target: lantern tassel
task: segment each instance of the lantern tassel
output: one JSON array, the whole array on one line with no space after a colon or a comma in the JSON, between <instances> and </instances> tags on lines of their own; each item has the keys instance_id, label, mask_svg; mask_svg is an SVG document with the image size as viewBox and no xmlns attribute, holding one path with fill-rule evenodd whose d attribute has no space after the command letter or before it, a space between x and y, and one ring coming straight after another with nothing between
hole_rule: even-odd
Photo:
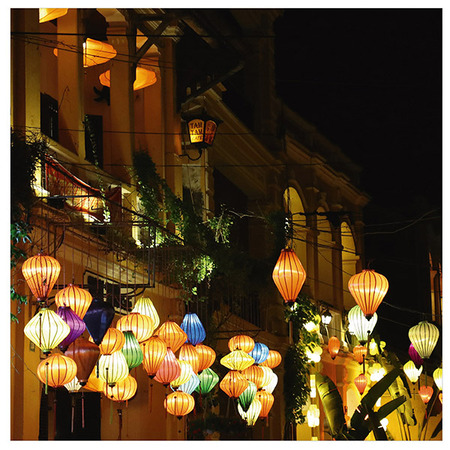
<instances>
[{"instance_id":1,"label":"lantern tassel","mask_svg":"<svg viewBox=\"0 0 450 450\"><path fill-rule=\"evenodd\" d=\"M118 409L117 412L118 412L119 422L119 431L118 440L121 440L122 436L122 409Z\"/></svg>"}]
</instances>

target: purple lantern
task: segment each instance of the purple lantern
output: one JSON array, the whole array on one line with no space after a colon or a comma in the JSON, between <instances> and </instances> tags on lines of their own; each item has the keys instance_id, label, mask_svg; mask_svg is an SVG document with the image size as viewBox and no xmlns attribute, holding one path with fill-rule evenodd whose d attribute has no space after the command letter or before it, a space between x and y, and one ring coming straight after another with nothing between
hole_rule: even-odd
<instances>
[{"instance_id":1,"label":"purple lantern","mask_svg":"<svg viewBox=\"0 0 450 450\"><path fill-rule=\"evenodd\" d=\"M57 347L63 352L65 352L69 345L79 337L82 335L86 328L86 324L70 307L66 306L62 306L57 308L57 315L63 319L70 327L70 331L68 335Z\"/></svg>"},{"instance_id":2,"label":"purple lantern","mask_svg":"<svg viewBox=\"0 0 450 450\"><path fill-rule=\"evenodd\" d=\"M418 369L422 364L423 366L423 360L418 353L414 347L412 343L411 342L408 352L409 356L416 366Z\"/></svg>"}]
</instances>

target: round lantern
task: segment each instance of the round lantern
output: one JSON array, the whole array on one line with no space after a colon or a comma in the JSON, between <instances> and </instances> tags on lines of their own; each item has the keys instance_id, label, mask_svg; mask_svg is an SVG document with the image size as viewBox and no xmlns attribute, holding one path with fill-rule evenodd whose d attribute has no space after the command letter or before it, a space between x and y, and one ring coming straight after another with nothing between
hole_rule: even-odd
<instances>
[{"instance_id":1,"label":"round lantern","mask_svg":"<svg viewBox=\"0 0 450 450\"><path fill-rule=\"evenodd\" d=\"M182 391L186 393L191 394L196 390L200 383L200 379L199 378L193 370L192 367L189 368L190 372L190 376L188 380L186 382L179 386L178 390Z\"/></svg>"},{"instance_id":2,"label":"round lantern","mask_svg":"<svg viewBox=\"0 0 450 450\"><path fill-rule=\"evenodd\" d=\"M171 348L167 348L167 352L164 359L155 375L154 379L165 386L168 386L171 382L179 377L181 373L181 367L179 362L176 358Z\"/></svg>"},{"instance_id":3,"label":"round lantern","mask_svg":"<svg viewBox=\"0 0 450 450\"><path fill-rule=\"evenodd\" d=\"M143 361L143 352L140 346L138 341L134 335L133 331L124 331L123 333L125 338L125 342L123 346L120 351L123 353L127 362L129 369L130 370L140 365Z\"/></svg>"},{"instance_id":4,"label":"round lantern","mask_svg":"<svg viewBox=\"0 0 450 450\"><path fill-rule=\"evenodd\" d=\"M48 297L60 273L61 267L58 261L52 257L39 252L38 254L25 260L22 266L22 273L27 284L33 294L36 298L38 302L44 302Z\"/></svg>"},{"instance_id":5,"label":"round lantern","mask_svg":"<svg viewBox=\"0 0 450 450\"><path fill-rule=\"evenodd\" d=\"M185 361L190 364L194 372L194 373L198 373L199 361L199 357L196 348L191 344L186 343L181 346L179 353L179 360L181 361Z\"/></svg>"},{"instance_id":6,"label":"round lantern","mask_svg":"<svg viewBox=\"0 0 450 450\"><path fill-rule=\"evenodd\" d=\"M367 347L360 345L358 345L353 348L353 353L357 362L360 364L362 364L364 360L367 356Z\"/></svg>"},{"instance_id":7,"label":"round lantern","mask_svg":"<svg viewBox=\"0 0 450 450\"><path fill-rule=\"evenodd\" d=\"M368 382L367 377L363 374L361 374L354 379L354 383L356 386L360 394L362 395L366 387Z\"/></svg>"},{"instance_id":8,"label":"round lantern","mask_svg":"<svg viewBox=\"0 0 450 450\"><path fill-rule=\"evenodd\" d=\"M273 350L269 350L268 358L259 365L264 366L271 368L272 369L276 367L281 363L282 359L281 354L277 351Z\"/></svg>"},{"instance_id":9,"label":"round lantern","mask_svg":"<svg viewBox=\"0 0 450 450\"><path fill-rule=\"evenodd\" d=\"M71 343L76 339L82 335L86 328L86 326L82 319L76 314L72 310L70 307L63 306L58 308L57 312L58 316L62 318L70 327L70 332L66 337L58 346L63 353Z\"/></svg>"},{"instance_id":10,"label":"round lantern","mask_svg":"<svg viewBox=\"0 0 450 450\"><path fill-rule=\"evenodd\" d=\"M70 382L75 378L77 370L77 365L71 358L58 354L54 354L41 361L37 368L37 375L41 382L54 388L61 387Z\"/></svg>"},{"instance_id":11,"label":"round lantern","mask_svg":"<svg viewBox=\"0 0 450 450\"><path fill-rule=\"evenodd\" d=\"M244 391L248 387L248 382L246 378L238 371L230 370L224 377L219 384L220 389L226 393L230 398L238 398Z\"/></svg>"},{"instance_id":12,"label":"round lantern","mask_svg":"<svg viewBox=\"0 0 450 450\"><path fill-rule=\"evenodd\" d=\"M206 332L200 320L197 315L198 314L192 313L187 313L184 317L182 322L180 326L186 334L188 339L188 342L192 344L192 345L196 345L204 341L206 337Z\"/></svg>"},{"instance_id":13,"label":"round lantern","mask_svg":"<svg viewBox=\"0 0 450 450\"><path fill-rule=\"evenodd\" d=\"M415 349L422 359L428 359L433 351L436 345L439 338L439 332L438 328L434 325L426 321L421 321L418 325L414 326L409 330L408 334L409 338Z\"/></svg>"},{"instance_id":14,"label":"round lantern","mask_svg":"<svg viewBox=\"0 0 450 450\"><path fill-rule=\"evenodd\" d=\"M86 290L73 285L74 284L69 284L67 287L57 292L55 296L55 302L57 306L68 306L82 319L83 319L92 301L92 295Z\"/></svg>"},{"instance_id":15,"label":"round lantern","mask_svg":"<svg viewBox=\"0 0 450 450\"><path fill-rule=\"evenodd\" d=\"M112 305L97 298L94 298L83 319L90 335L93 339L95 344L100 345L105 334L109 328L115 316L115 311Z\"/></svg>"},{"instance_id":16,"label":"round lantern","mask_svg":"<svg viewBox=\"0 0 450 450\"><path fill-rule=\"evenodd\" d=\"M419 369L418 369L412 360L411 360L404 364L403 369L403 370L410 381L414 384L417 382L422 372L423 367L421 365Z\"/></svg>"},{"instance_id":17,"label":"round lantern","mask_svg":"<svg viewBox=\"0 0 450 450\"><path fill-rule=\"evenodd\" d=\"M291 305L294 303L306 279L306 273L301 263L293 249L287 248L282 250L273 271L272 277L275 283L286 304Z\"/></svg>"},{"instance_id":18,"label":"round lantern","mask_svg":"<svg viewBox=\"0 0 450 450\"><path fill-rule=\"evenodd\" d=\"M242 373L246 379L250 382L254 383L257 387L259 389L262 384L263 379L265 374L263 368L257 365L252 365L243 371Z\"/></svg>"},{"instance_id":19,"label":"round lantern","mask_svg":"<svg viewBox=\"0 0 450 450\"><path fill-rule=\"evenodd\" d=\"M261 390L256 393L255 399L259 401L261 403L262 407L261 411L259 415L260 418L267 418L270 410L272 408L274 401L274 396L270 393L266 391Z\"/></svg>"},{"instance_id":20,"label":"round lantern","mask_svg":"<svg viewBox=\"0 0 450 450\"><path fill-rule=\"evenodd\" d=\"M362 272L354 275L349 279L348 286L350 293L368 320L370 320L380 305L388 290L389 284L387 279L383 275L379 274L373 270L363 270Z\"/></svg>"},{"instance_id":21,"label":"round lantern","mask_svg":"<svg viewBox=\"0 0 450 450\"><path fill-rule=\"evenodd\" d=\"M178 360L178 363L180 367L180 375L175 379L170 382L170 386L171 386L173 390L175 390L180 386L188 382L191 376L192 371L192 367L186 361L182 361Z\"/></svg>"},{"instance_id":22,"label":"round lantern","mask_svg":"<svg viewBox=\"0 0 450 450\"><path fill-rule=\"evenodd\" d=\"M109 387L106 383L103 391L106 396L110 399L117 402L123 402L128 400L132 398L136 394L137 388L137 382L135 378L130 375L128 375L124 380L116 382L116 383L113 387Z\"/></svg>"},{"instance_id":23,"label":"round lantern","mask_svg":"<svg viewBox=\"0 0 450 450\"><path fill-rule=\"evenodd\" d=\"M104 388L106 384L104 380L103 380L97 376L97 370L95 367L94 369L91 373L85 386L82 386L86 389L95 392L103 392Z\"/></svg>"},{"instance_id":24,"label":"round lantern","mask_svg":"<svg viewBox=\"0 0 450 450\"><path fill-rule=\"evenodd\" d=\"M249 381L247 388L244 391L238 398L238 404L241 406L242 410L246 412L255 398L257 392L257 388L255 384L253 382Z\"/></svg>"},{"instance_id":25,"label":"round lantern","mask_svg":"<svg viewBox=\"0 0 450 450\"><path fill-rule=\"evenodd\" d=\"M158 337L166 342L167 347L170 347L173 352L175 352L187 341L187 336L185 332L181 329L179 325L172 321L165 321L160 327L158 331Z\"/></svg>"},{"instance_id":26,"label":"round lantern","mask_svg":"<svg viewBox=\"0 0 450 450\"><path fill-rule=\"evenodd\" d=\"M143 353L143 366L149 377L153 379L161 365L167 353L167 347L165 342L157 336L153 336L148 340L141 344L141 346Z\"/></svg>"},{"instance_id":27,"label":"round lantern","mask_svg":"<svg viewBox=\"0 0 450 450\"><path fill-rule=\"evenodd\" d=\"M107 384L112 387L118 382L124 380L128 376L129 372L128 365L124 355L121 351L117 351L109 355L100 355L98 363L98 369L99 377Z\"/></svg>"},{"instance_id":28,"label":"round lantern","mask_svg":"<svg viewBox=\"0 0 450 450\"><path fill-rule=\"evenodd\" d=\"M422 385L419 390L419 394L425 404L427 404L430 400L433 394L433 388L430 386Z\"/></svg>"},{"instance_id":29,"label":"round lantern","mask_svg":"<svg viewBox=\"0 0 450 450\"><path fill-rule=\"evenodd\" d=\"M194 408L195 404L195 400L191 395L181 391L177 391L168 395L164 401L164 406L168 413L173 415L180 419L184 416L190 413Z\"/></svg>"},{"instance_id":30,"label":"round lantern","mask_svg":"<svg viewBox=\"0 0 450 450\"><path fill-rule=\"evenodd\" d=\"M256 422L260 414L262 407L261 402L255 398L249 406L247 410L244 409L239 402L237 405L238 411L242 419L246 421L248 426L253 426Z\"/></svg>"},{"instance_id":31,"label":"round lantern","mask_svg":"<svg viewBox=\"0 0 450 450\"><path fill-rule=\"evenodd\" d=\"M51 350L60 344L69 334L71 330L67 323L53 311L47 308L41 308L32 319L28 322L24 328L24 334L38 347L42 350L44 354L49 354Z\"/></svg>"},{"instance_id":32,"label":"round lantern","mask_svg":"<svg viewBox=\"0 0 450 450\"><path fill-rule=\"evenodd\" d=\"M121 350L125 343L125 337L124 333L116 328L109 327L106 332L99 346L101 353L107 355L117 351Z\"/></svg>"},{"instance_id":33,"label":"round lantern","mask_svg":"<svg viewBox=\"0 0 450 450\"><path fill-rule=\"evenodd\" d=\"M83 45L83 67L89 67L104 63L115 57L117 53L113 46L105 42L100 41L89 38L87 38Z\"/></svg>"},{"instance_id":34,"label":"round lantern","mask_svg":"<svg viewBox=\"0 0 450 450\"><path fill-rule=\"evenodd\" d=\"M436 385L440 391L442 391L443 385L443 373L442 368L437 368L433 373L433 378L435 382Z\"/></svg>"},{"instance_id":35,"label":"round lantern","mask_svg":"<svg viewBox=\"0 0 450 450\"><path fill-rule=\"evenodd\" d=\"M200 382L199 386L194 390L202 395L206 395L216 386L219 381L219 376L210 368L205 368L198 376Z\"/></svg>"},{"instance_id":36,"label":"round lantern","mask_svg":"<svg viewBox=\"0 0 450 450\"><path fill-rule=\"evenodd\" d=\"M156 73L152 70L142 67L138 66L136 68L136 78L133 84L133 90L136 91L147 87L152 85L156 83L157 79ZM110 87L111 82L110 81L110 70L108 70L103 73L99 75L99 81L103 86Z\"/></svg>"},{"instance_id":37,"label":"round lantern","mask_svg":"<svg viewBox=\"0 0 450 450\"><path fill-rule=\"evenodd\" d=\"M138 342L142 342L148 340L152 336L154 329L154 324L152 320L149 316L143 315L139 313L130 313L129 315L123 316L118 320L116 324L116 328L123 332L128 331L132 331Z\"/></svg>"},{"instance_id":38,"label":"round lantern","mask_svg":"<svg viewBox=\"0 0 450 450\"><path fill-rule=\"evenodd\" d=\"M264 344L259 342L255 342L255 346L249 354L254 360L256 364L260 364L266 360L269 354L269 348Z\"/></svg>"},{"instance_id":39,"label":"round lantern","mask_svg":"<svg viewBox=\"0 0 450 450\"><path fill-rule=\"evenodd\" d=\"M67 14L68 10L68 8L39 8L39 23L42 23L54 20Z\"/></svg>"},{"instance_id":40,"label":"round lantern","mask_svg":"<svg viewBox=\"0 0 450 450\"><path fill-rule=\"evenodd\" d=\"M70 344L65 353L65 355L71 358L76 362L77 368L77 377L81 385L85 385L87 382L90 375L98 360L100 353L99 347L97 345L82 337L80 337Z\"/></svg>"},{"instance_id":41,"label":"round lantern","mask_svg":"<svg viewBox=\"0 0 450 450\"><path fill-rule=\"evenodd\" d=\"M262 387L262 389L272 394L278 382L278 375L277 377L276 373L272 372L270 381L267 385Z\"/></svg>"},{"instance_id":42,"label":"round lantern","mask_svg":"<svg viewBox=\"0 0 450 450\"><path fill-rule=\"evenodd\" d=\"M423 365L423 360L417 352L414 347L413 344L410 344L408 351L408 353L412 361L413 361L417 368Z\"/></svg>"},{"instance_id":43,"label":"round lantern","mask_svg":"<svg viewBox=\"0 0 450 450\"><path fill-rule=\"evenodd\" d=\"M360 343L366 343L370 334L372 333L374 329L378 319L376 312L368 321L358 304L350 309L348 316L349 321L352 328L353 332Z\"/></svg>"},{"instance_id":44,"label":"round lantern","mask_svg":"<svg viewBox=\"0 0 450 450\"><path fill-rule=\"evenodd\" d=\"M141 297L135 304L131 312L141 313L140 314L149 316L152 319L155 330L159 326L160 322L160 318L154 305L150 298Z\"/></svg>"},{"instance_id":45,"label":"round lantern","mask_svg":"<svg viewBox=\"0 0 450 450\"><path fill-rule=\"evenodd\" d=\"M242 371L254 364L255 360L248 354L241 350L234 350L222 358L221 357L220 363L229 369Z\"/></svg>"},{"instance_id":46,"label":"round lantern","mask_svg":"<svg viewBox=\"0 0 450 450\"><path fill-rule=\"evenodd\" d=\"M245 335L238 335L231 338L230 339L228 343L228 348L232 351L237 350L241 350L247 353L251 352L253 349L255 345L255 341L249 336Z\"/></svg>"},{"instance_id":47,"label":"round lantern","mask_svg":"<svg viewBox=\"0 0 450 450\"><path fill-rule=\"evenodd\" d=\"M199 373L208 368L213 364L216 358L216 354L214 350L210 347L202 344L197 344L195 347L199 360L198 371Z\"/></svg>"},{"instance_id":48,"label":"round lantern","mask_svg":"<svg viewBox=\"0 0 450 450\"><path fill-rule=\"evenodd\" d=\"M332 359L334 360L338 354L340 349L340 341L337 337L333 336L329 339L328 344L328 350Z\"/></svg>"}]
</instances>

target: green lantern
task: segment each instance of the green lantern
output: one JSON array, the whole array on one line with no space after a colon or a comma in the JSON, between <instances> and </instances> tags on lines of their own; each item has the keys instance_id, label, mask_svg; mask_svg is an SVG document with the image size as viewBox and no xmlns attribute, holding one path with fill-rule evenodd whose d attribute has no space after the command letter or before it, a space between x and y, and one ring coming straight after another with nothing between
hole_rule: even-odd
<instances>
[{"instance_id":1,"label":"green lantern","mask_svg":"<svg viewBox=\"0 0 450 450\"><path fill-rule=\"evenodd\" d=\"M202 371L198 376L200 383L195 390L202 395L209 393L216 385L219 381L219 377L212 369L208 368Z\"/></svg>"},{"instance_id":2,"label":"green lantern","mask_svg":"<svg viewBox=\"0 0 450 450\"><path fill-rule=\"evenodd\" d=\"M256 395L257 389L257 387L253 382L249 381L248 386L245 390L238 398L238 402L241 406L244 412L248 412L247 411L254 399Z\"/></svg>"},{"instance_id":3,"label":"green lantern","mask_svg":"<svg viewBox=\"0 0 450 450\"><path fill-rule=\"evenodd\" d=\"M143 361L143 352L141 348L137 339L132 331L123 331L125 338L125 342L121 350L127 362L128 366L130 370L140 365Z\"/></svg>"}]
</instances>

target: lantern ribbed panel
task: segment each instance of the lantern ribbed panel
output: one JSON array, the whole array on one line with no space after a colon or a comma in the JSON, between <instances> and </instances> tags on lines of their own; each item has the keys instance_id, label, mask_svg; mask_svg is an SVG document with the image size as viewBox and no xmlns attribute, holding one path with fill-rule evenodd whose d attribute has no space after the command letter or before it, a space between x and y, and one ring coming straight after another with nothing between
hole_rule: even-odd
<instances>
[{"instance_id":1,"label":"lantern ribbed panel","mask_svg":"<svg viewBox=\"0 0 450 450\"><path fill-rule=\"evenodd\" d=\"M224 377L219 384L220 389L226 393L229 397L234 398L238 398L244 391L248 387L248 382L246 378L238 371L230 370Z\"/></svg>"},{"instance_id":2,"label":"lantern ribbed panel","mask_svg":"<svg viewBox=\"0 0 450 450\"><path fill-rule=\"evenodd\" d=\"M370 320L367 320L363 312L360 307L356 305L349 310L348 317L352 330L360 343L365 343L368 339L368 335L371 334L375 327L378 319L376 312Z\"/></svg>"},{"instance_id":3,"label":"lantern ribbed panel","mask_svg":"<svg viewBox=\"0 0 450 450\"><path fill-rule=\"evenodd\" d=\"M127 363L130 370L134 368L139 366L143 361L143 352L140 346L138 341L134 335L133 331L124 331L123 333L125 337L125 342L123 346L120 351L124 354Z\"/></svg>"},{"instance_id":4,"label":"lantern ribbed panel","mask_svg":"<svg viewBox=\"0 0 450 450\"><path fill-rule=\"evenodd\" d=\"M194 372L194 373L198 373L199 363L199 356L197 351L195 347L191 344L186 343L181 346L179 353L179 360L184 361L185 361L190 364Z\"/></svg>"},{"instance_id":5,"label":"lantern ribbed panel","mask_svg":"<svg viewBox=\"0 0 450 450\"><path fill-rule=\"evenodd\" d=\"M277 351L273 350L269 350L269 354L266 360L259 364L262 366L266 366L272 369L276 367L281 363L282 359L281 354Z\"/></svg>"},{"instance_id":6,"label":"lantern ribbed panel","mask_svg":"<svg viewBox=\"0 0 450 450\"><path fill-rule=\"evenodd\" d=\"M89 377L98 360L100 353L99 347L94 343L82 337L80 337L70 344L65 353L65 355L73 359L77 365L77 377L81 385L86 384Z\"/></svg>"},{"instance_id":7,"label":"lantern ribbed panel","mask_svg":"<svg viewBox=\"0 0 450 450\"><path fill-rule=\"evenodd\" d=\"M328 344L328 350L333 361L339 352L340 348L340 341L337 337L333 336L329 339Z\"/></svg>"},{"instance_id":8,"label":"lantern ribbed panel","mask_svg":"<svg viewBox=\"0 0 450 450\"><path fill-rule=\"evenodd\" d=\"M269 412L273 405L274 401L274 396L270 393L269 392L260 390L256 393L255 400L258 400L261 404L262 406L261 411L259 415L260 418L264 418L268 417Z\"/></svg>"},{"instance_id":9,"label":"lantern ribbed panel","mask_svg":"<svg viewBox=\"0 0 450 450\"><path fill-rule=\"evenodd\" d=\"M354 379L354 383L356 386L360 394L362 395L366 387L368 382L367 377L363 374L361 374Z\"/></svg>"},{"instance_id":10,"label":"lantern ribbed panel","mask_svg":"<svg viewBox=\"0 0 450 450\"><path fill-rule=\"evenodd\" d=\"M165 341L156 336L153 336L148 340L142 343L141 346L143 353L143 366L149 377L152 378L155 376L163 361L167 353L167 347Z\"/></svg>"},{"instance_id":11,"label":"lantern ribbed panel","mask_svg":"<svg viewBox=\"0 0 450 450\"><path fill-rule=\"evenodd\" d=\"M42 361L37 368L37 375L41 382L55 388L63 386L68 383L69 383L75 378L77 370L77 365L71 358L58 354L54 354Z\"/></svg>"},{"instance_id":12,"label":"lantern ribbed panel","mask_svg":"<svg viewBox=\"0 0 450 450\"><path fill-rule=\"evenodd\" d=\"M278 381L278 376L275 374L277 373L272 372L270 383L265 386L262 387L262 389L270 393L273 393L274 390L277 385Z\"/></svg>"},{"instance_id":13,"label":"lantern ribbed panel","mask_svg":"<svg viewBox=\"0 0 450 450\"><path fill-rule=\"evenodd\" d=\"M107 355L115 352L121 350L125 343L125 337L124 333L116 328L109 327L106 332L99 346L101 353Z\"/></svg>"},{"instance_id":14,"label":"lantern ribbed panel","mask_svg":"<svg viewBox=\"0 0 450 450\"><path fill-rule=\"evenodd\" d=\"M169 385L171 382L179 377L181 373L181 367L173 352L171 348L167 348L167 353L154 378L157 381L165 386Z\"/></svg>"},{"instance_id":15,"label":"lantern ribbed panel","mask_svg":"<svg viewBox=\"0 0 450 450\"><path fill-rule=\"evenodd\" d=\"M214 363L216 358L216 354L214 350L210 347L203 344L197 344L195 347L199 358L198 373L210 367Z\"/></svg>"},{"instance_id":16,"label":"lantern ribbed panel","mask_svg":"<svg viewBox=\"0 0 450 450\"><path fill-rule=\"evenodd\" d=\"M109 328L115 316L115 311L112 305L97 298L94 298L83 319L90 334L94 342L98 345L100 345L105 334Z\"/></svg>"},{"instance_id":17,"label":"lantern ribbed panel","mask_svg":"<svg viewBox=\"0 0 450 450\"><path fill-rule=\"evenodd\" d=\"M282 250L273 271L272 277L274 282L283 298L286 303L294 303L306 279L306 273L301 263L293 249L288 248Z\"/></svg>"},{"instance_id":18,"label":"lantern ribbed panel","mask_svg":"<svg viewBox=\"0 0 450 450\"><path fill-rule=\"evenodd\" d=\"M261 368L263 371L263 376L261 380L259 385L257 385L258 390L259 389L263 389L265 386L269 385L272 379L273 372L272 369L269 368L264 366L260 366L260 370Z\"/></svg>"},{"instance_id":19,"label":"lantern ribbed panel","mask_svg":"<svg viewBox=\"0 0 450 450\"><path fill-rule=\"evenodd\" d=\"M373 270L363 270L362 272L354 275L349 279L348 286L350 292L352 296L365 315L370 317L375 313L386 294L388 290L389 286L388 280L383 275L379 274Z\"/></svg>"},{"instance_id":20,"label":"lantern ribbed panel","mask_svg":"<svg viewBox=\"0 0 450 450\"><path fill-rule=\"evenodd\" d=\"M86 389L95 392L103 392L104 388L106 384L105 381L98 377L97 376L97 370L95 367L94 369L91 373L85 386L82 386Z\"/></svg>"},{"instance_id":21,"label":"lantern ribbed panel","mask_svg":"<svg viewBox=\"0 0 450 450\"><path fill-rule=\"evenodd\" d=\"M411 360L404 364L403 369L403 370L408 378L413 384L417 382L422 372L423 368L422 366L418 369L415 364L412 360Z\"/></svg>"},{"instance_id":22,"label":"lantern ribbed panel","mask_svg":"<svg viewBox=\"0 0 450 450\"><path fill-rule=\"evenodd\" d=\"M359 345L355 345L353 349L353 353L357 362L360 364L362 364L365 357L366 358L367 357L367 353L368 351L366 346Z\"/></svg>"},{"instance_id":23,"label":"lantern ribbed panel","mask_svg":"<svg viewBox=\"0 0 450 450\"><path fill-rule=\"evenodd\" d=\"M255 341L249 336L245 335L239 335L232 337L228 342L228 348L232 351L237 350L241 350L247 353L251 352L253 349L255 345Z\"/></svg>"},{"instance_id":24,"label":"lantern ribbed panel","mask_svg":"<svg viewBox=\"0 0 450 450\"><path fill-rule=\"evenodd\" d=\"M265 373L262 367L259 366L254 364L243 371L242 373L247 380L252 382L256 385L258 389L261 387L262 383Z\"/></svg>"},{"instance_id":25,"label":"lantern ribbed panel","mask_svg":"<svg viewBox=\"0 0 450 450\"><path fill-rule=\"evenodd\" d=\"M185 362L187 361L182 361L178 360L178 363L180 367L180 375L170 383L171 386L173 390L175 390L180 386L185 383L189 381L192 372L192 368L189 363Z\"/></svg>"},{"instance_id":26,"label":"lantern ribbed panel","mask_svg":"<svg viewBox=\"0 0 450 450\"><path fill-rule=\"evenodd\" d=\"M442 368L437 368L433 373L433 378L436 385L440 391L442 390L443 386L443 372Z\"/></svg>"},{"instance_id":27,"label":"lantern ribbed panel","mask_svg":"<svg viewBox=\"0 0 450 450\"><path fill-rule=\"evenodd\" d=\"M128 366L124 355L119 350L109 355L100 355L98 362L99 378L106 382L110 387L114 386L118 382L124 380L129 374Z\"/></svg>"},{"instance_id":28,"label":"lantern ribbed panel","mask_svg":"<svg viewBox=\"0 0 450 450\"><path fill-rule=\"evenodd\" d=\"M63 353L71 343L76 339L82 335L86 328L84 321L69 307L59 307L57 311L57 315L63 319L67 324L70 328L70 332L58 346Z\"/></svg>"},{"instance_id":29,"label":"lantern ribbed panel","mask_svg":"<svg viewBox=\"0 0 450 450\"><path fill-rule=\"evenodd\" d=\"M117 321L116 328L123 332L126 331L132 331L138 341L139 342L143 342L149 339L152 335L155 328L153 321L149 316L143 315L139 313L130 313L129 315L123 316Z\"/></svg>"},{"instance_id":30,"label":"lantern ribbed panel","mask_svg":"<svg viewBox=\"0 0 450 450\"><path fill-rule=\"evenodd\" d=\"M238 398L238 403L241 407L244 412L246 412L255 398L257 392L257 388L255 384L253 382L249 381L247 388L244 391Z\"/></svg>"},{"instance_id":31,"label":"lantern ribbed panel","mask_svg":"<svg viewBox=\"0 0 450 450\"><path fill-rule=\"evenodd\" d=\"M64 340L69 334L71 330L68 324L59 316L53 311L47 308L41 308L36 314L26 325L24 328L24 334L38 347L45 353L48 353Z\"/></svg>"},{"instance_id":32,"label":"lantern ribbed panel","mask_svg":"<svg viewBox=\"0 0 450 450\"><path fill-rule=\"evenodd\" d=\"M207 394L216 386L219 381L219 376L210 368L205 368L198 376L200 382L199 386L195 390L199 393L203 395Z\"/></svg>"},{"instance_id":33,"label":"lantern ribbed panel","mask_svg":"<svg viewBox=\"0 0 450 450\"><path fill-rule=\"evenodd\" d=\"M246 421L248 426L253 426L256 422L260 414L262 409L262 405L260 401L256 399L255 398L249 406L247 410L244 410L240 404L238 402L238 412L240 415L242 419Z\"/></svg>"},{"instance_id":34,"label":"lantern ribbed panel","mask_svg":"<svg viewBox=\"0 0 450 450\"><path fill-rule=\"evenodd\" d=\"M255 346L249 354L254 360L256 364L260 364L266 360L269 354L269 348L265 344L257 342L255 342Z\"/></svg>"},{"instance_id":35,"label":"lantern ribbed panel","mask_svg":"<svg viewBox=\"0 0 450 450\"><path fill-rule=\"evenodd\" d=\"M74 393L78 391L82 387L78 380L76 376L68 383L64 384L64 386L68 391L70 393Z\"/></svg>"},{"instance_id":36,"label":"lantern ribbed panel","mask_svg":"<svg viewBox=\"0 0 450 450\"><path fill-rule=\"evenodd\" d=\"M64 306L68 306L82 319L83 319L92 302L92 295L86 290L73 285L74 284L69 284L67 287L57 292L55 296L55 301L56 305L60 307Z\"/></svg>"},{"instance_id":37,"label":"lantern ribbed panel","mask_svg":"<svg viewBox=\"0 0 450 450\"><path fill-rule=\"evenodd\" d=\"M136 394L137 388L137 382L135 378L129 375L123 380L118 382L112 387L105 384L103 391L106 396L110 399L117 402L123 402L128 400L132 398Z\"/></svg>"},{"instance_id":38,"label":"lantern ribbed panel","mask_svg":"<svg viewBox=\"0 0 450 450\"><path fill-rule=\"evenodd\" d=\"M206 332L200 320L197 315L198 314L192 313L187 313L184 317L182 322L180 326L187 335L188 342L192 344L192 345L196 345L204 341L206 337Z\"/></svg>"},{"instance_id":39,"label":"lantern ribbed panel","mask_svg":"<svg viewBox=\"0 0 450 450\"><path fill-rule=\"evenodd\" d=\"M438 328L434 325L426 321L421 321L418 325L414 326L409 330L408 335L410 340L414 347L414 348L422 359L428 359L432 353L436 345L439 338L439 332Z\"/></svg>"},{"instance_id":40,"label":"lantern ribbed panel","mask_svg":"<svg viewBox=\"0 0 450 450\"><path fill-rule=\"evenodd\" d=\"M154 326L154 330L158 327L160 323L160 319L156 309L151 299L150 298L142 297L135 304L131 312L141 313L140 314L148 316L152 319Z\"/></svg>"},{"instance_id":41,"label":"lantern ribbed panel","mask_svg":"<svg viewBox=\"0 0 450 450\"><path fill-rule=\"evenodd\" d=\"M255 363L255 360L248 354L241 350L235 350L221 358L220 363L229 369L234 370L242 371L246 369Z\"/></svg>"},{"instance_id":42,"label":"lantern ribbed panel","mask_svg":"<svg viewBox=\"0 0 450 450\"><path fill-rule=\"evenodd\" d=\"M189 394L192 394L196 389L199 386L200 382L199 378L196 374L192 369L192 367L190 367L190 376L188 380L184 383L179 386L178 390L182 391Z\"/></svg>"},{"instance_id":43,"label":"lantern ribbed panel","mask_svg":"<svg viewBox=\"0 0 450 450\"><path fill-rule=\"evenodd\" d=\"M180 418L190 413L194 408L195 404L195 400L191 395L181 391L177 391L168 395L164 401L164 406L168 413L177 417Z\"/></svg>"},{"instance_id":44,"label":"lantern ribbed panel","mask_svg":"<svg viewBox=\"0 0 450 450\"><path fill-rule=\"evenodd\" d=\"M108 61L116 56L117 52L111 44L93 39L87 38L83 46L83 67L90 67L95 65L102 64Z\"/></svg>"},{"instance_id":45,"label":"lantern ribbed panel","mask_svg":"<svg viewBox=\"0 0 450 450\"><path fill-rule=\"evenodd\" d=\"M433 387L424 385L420 387L419 392L420 397L421 397L424 404L427 404L430 400L433 394Z\"/></svg>"},{"instance_id":46,"label":"lantern ribbed panel","mask_svg":"<svg viewBox=\"0 0 450 450\"><path fill-rule=\"evenodd\" d=\"M60 273L61 267L58 261L53 257L40 253L27 259L22 266L22 273L28 286L33 294L39 302L46 300L56 281Z\"/></svg>"},{"instance_id":47,"label":"lantern ribbed panel","mask_svg":"<svg viewBox=\"0 0 450 450\"><path fill-rule=\"evenodd\" d=\"M171 348L174 353L186 342L187 338L186 334L179 325L172 321L165 321L161 326L158 331L158 337L166 342L167 347Z\"/></svg>"},{"instance_id":48,"label":"lantern ribbed panel","mask_svg":"<svg viewBox=\"0 0 450 450\"><path fill-rule=\"evenodd\" d=\"M423 360L417 352L414 347L413 344L410 344L408 351L408 353L411 359L415 364L417 368L423 365Z\"/></svg>"}]
</instances>

